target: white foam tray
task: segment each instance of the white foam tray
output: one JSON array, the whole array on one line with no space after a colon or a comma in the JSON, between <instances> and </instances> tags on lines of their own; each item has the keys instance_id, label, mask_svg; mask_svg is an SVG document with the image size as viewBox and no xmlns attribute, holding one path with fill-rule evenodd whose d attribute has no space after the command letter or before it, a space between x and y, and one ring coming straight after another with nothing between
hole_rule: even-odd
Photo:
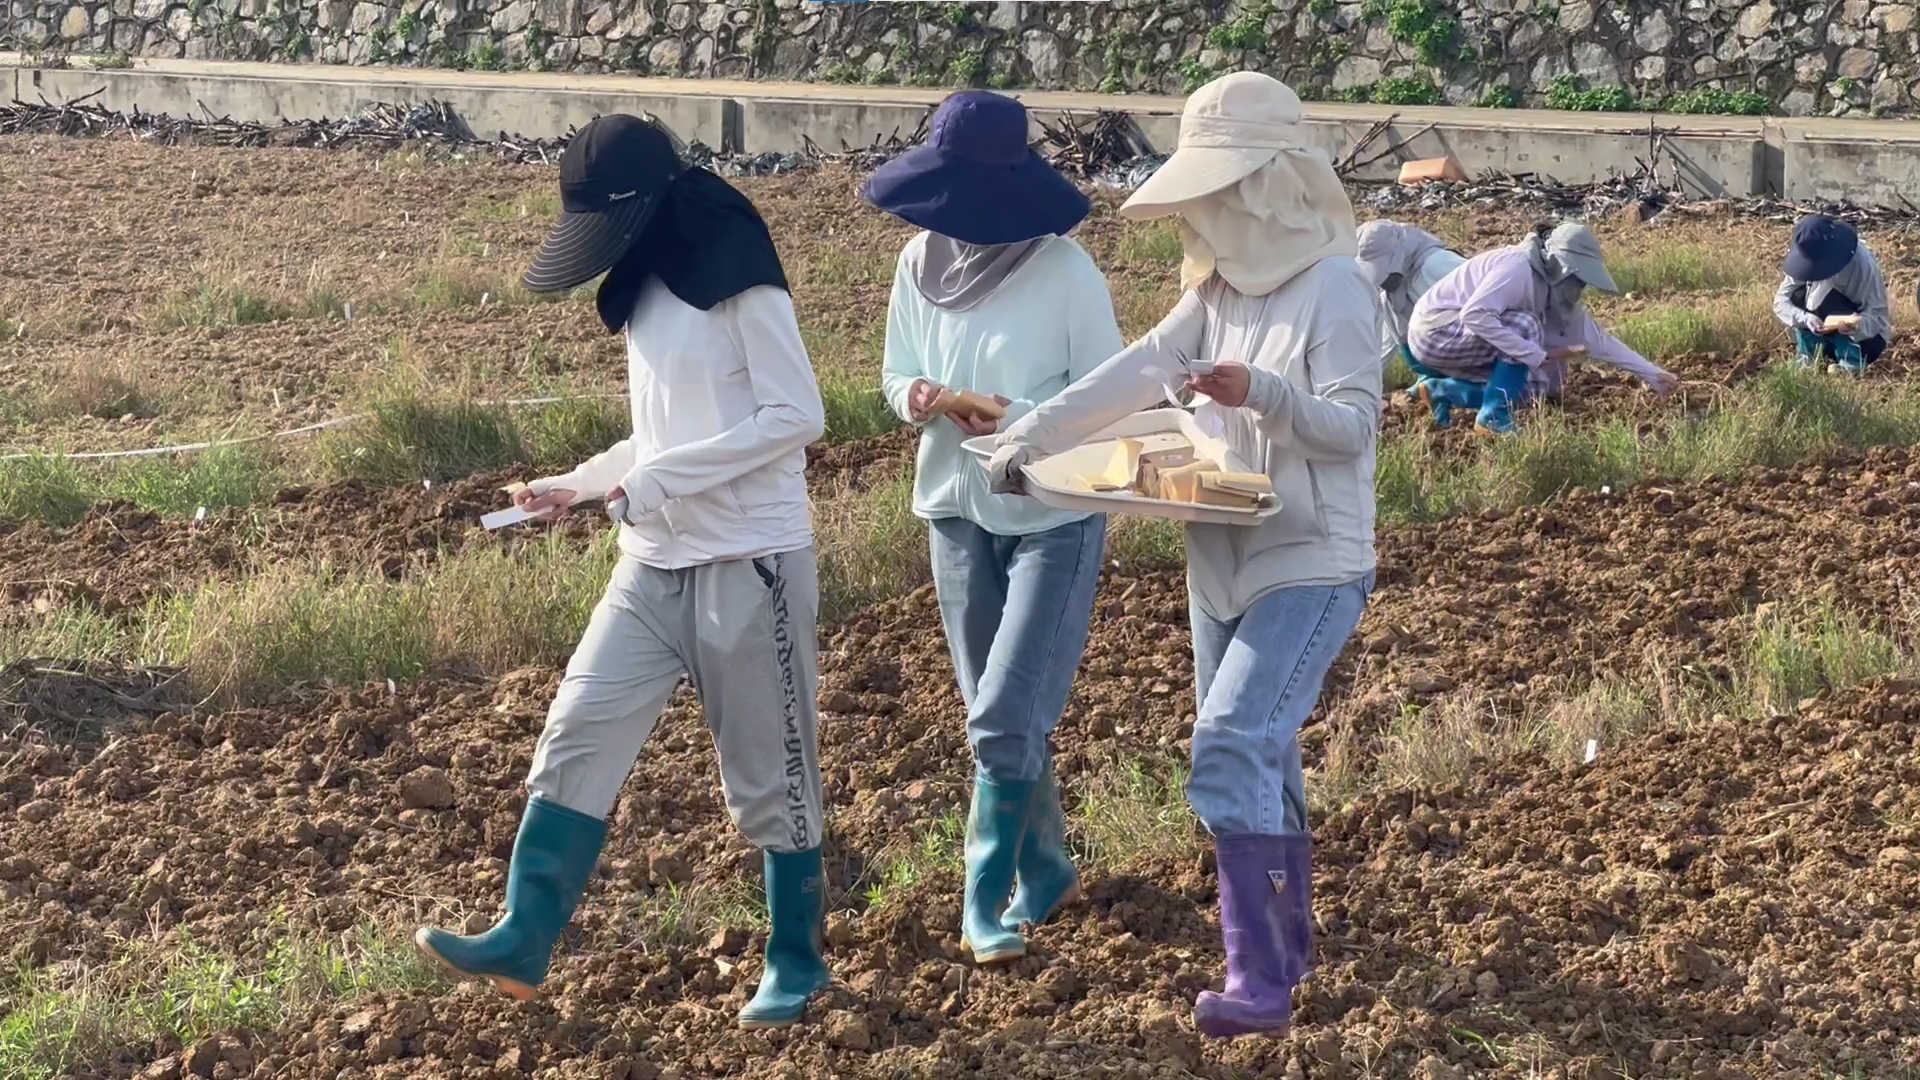
<instances>
[{"instance_id":1,"label":"white foam tray","mask_svg":"<svg viewBox=\"0 0 1920 1080\"><path fill-rule=\"evenodd\" d=\"M1071 478L1099 470L1111 458L1114 442L1123 437L1142 441L1148 451L1154 449L1155 437L1190 442L1200 457L1210 460L1226 471L1258 471L1231 454L1224 442L1203 432L1191 414L1184 409L1165 408L1136 413L1094 434L1078 447L1024 466L1028 494L1044 504L1061 509L1103 513L1126 513L1186 522L1248 526L1257 525L1281 510L1277 501L1255 509L1244 510L1149 498L1127 491L1089 493L1068 487ZM995 451L995 435L967 439L962 445L984 467Z\"/></svg>"}]
</instances>

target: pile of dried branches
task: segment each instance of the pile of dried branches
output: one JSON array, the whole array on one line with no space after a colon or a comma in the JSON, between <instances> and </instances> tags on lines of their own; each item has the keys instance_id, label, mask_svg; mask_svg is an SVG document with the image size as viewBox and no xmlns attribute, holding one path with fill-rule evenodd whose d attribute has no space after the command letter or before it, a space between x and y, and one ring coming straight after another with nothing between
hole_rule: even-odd
<instances>
[{"instance_id":1,"label":"pile of dried branches","mask_svg":"<svg viewBox=\"0 0 1920 1080\"><path fill-rule=\"evenodd\" d=\"M1483 172L1465 183L1386 184L1358 182L1352 176L1378 163L1406 158L1409 145L1433 128L1430 123L1402 137L1392 136L1394 115L1373 124L1334 164L1360 204L1380 213L1480 207L1521 208L1544 216L1602 216L1630 209L1645 220L1674 207L1688 213L1730 213L1784 222L1810 212L1831 213L1863 226L1912 226L1920 222L1920 206L1872 208L1840 203L1795 203L1773 197L1710 199L1685 190L1678 163L1665 141L1670 131L1649 122L1646 155L1636 158L1637 171L1586 184L1566 184L1536 173ZM119 113L93 102L100 92L64 103L16 101L0 108L0 134L47 133L75 136L129 135L166 143L228 146L365 147L385 150L411 145L460 156L485 154L520 163L551 163L571 137L549 140L478 136L444 101L405 106L377 102L344 119L253 123L215 116L202 104L199 118L140 112ZM1163 163L1129 113L1102 109L1090 114L1063 113L1056 122L1042 121L1036 148L1062 171L1100 186L1130 190L1142 184ZM895 130L864 145L825 149L804 135L799 152L744 154L719 152L697 141L681 148L690 161L729 177L781 175L829 164L867 172L925 141L930 108L910 133Z\"/></svg>"},{"instance_id":2,"label":"pile of dried branches","mask_svg":"<svg viewBox=\"0 0 1920 1080\"><path fill-rule=\"evenodd\" d=\"M1085 118L1070 112L1063 113L1058 123L1039 122L1042 132L1041 151L1057 169L1068 174L1088 178L1106 175L1131 163L1154 155L1154 149L1132 116L1120 111L1101 110Z\"/></svg>"},{"instance_id":3,"label":"pile of dried branches","mask_svg":"<svg viewBox=\"0 0 1920 1080\"><path fill-rule=\"evenodd\" d=\"M357 146L385 150L416 144L461 155L483 151L508 161L545 163L556 159L566 140L517 139L502 133L495 139L481 139L445 102L433 101L407 106L385 103L370 104L352 116L329 120L286 120L271 124L242 121L215 115L202 104L200 117L173 117L163 113L117 112L93 102L103 90L63 103L14 101L11 106L0 106L0 135L35 133L98 137L125 134L170 145L267 146L334 148Z\"/></svg>"},{"instance_id":4,"label":"pile of dried branches","mask_svg":"<svg viewBox=\"0 0 1920 1080\"><path fill-rule=\"evenodd\" d=\"M48 658L20 658L0 669L0 733L25 727L41 729L59 738L97 738L108 725L140 716L182 710L193 704L181 669L165 667L119 667Z\"/></svg>"},{"instance_id":5,"label":"pile of dried branches","mask_svg":"<svg viewBox=\"0 0 1920 1080\"><path fill-rule=\"evenodd\" d=\"M928 136L928 124L931 114L931 110L921 116L913 130L903 136L897 128L885 136L876 135L870 143L856 148L843 142L840 151L835 152L824 149L803 133L801 157L811 162L838 164L860 171L869 171L922 144Z\"/></svg>"}]
</instances>

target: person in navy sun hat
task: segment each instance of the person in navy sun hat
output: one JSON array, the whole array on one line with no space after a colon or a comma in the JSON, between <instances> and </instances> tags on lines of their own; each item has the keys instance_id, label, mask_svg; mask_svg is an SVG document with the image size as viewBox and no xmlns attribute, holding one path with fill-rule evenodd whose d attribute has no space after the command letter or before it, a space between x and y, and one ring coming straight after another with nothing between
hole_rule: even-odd
<instances>
[{"instance_id":1,"label":"person in navy sun hat","mask_svg":"<svg viewBox=\"0 0 1920 1080\"><path fill-rule=\"evenodd\" d=\"M934 114L928 141L879 167L862 188L861 195L870 204L928 231L972 245L997 245L1068 233L1090 213L1090 200L1029 146L1027 110L1017 100L985 91L967 91L950 96Z\"/></svg>"},{"instance_id":2,"label":"person in navy sun hat","mask_svg":"<svg viewBox=\"0 0 1920 1080\"><path fill-rule=\"evenodd\" d=\"M991 435L1085 376L1124 346L1106 281L1088 253L1067 235L1091 210L1088 199L1029 148L1027 111L1014 99L986 92L959 92L933 115L932 141L879 169L861 193L870 204L921 228L899 254L889 308L881 388L893 410L920 430L912 510L928 523L930 565L963 704L976 773L967 829L961 945L981 964L1010 962L1026 954L1025 927L1046 922L1081 893L1077 871L1069 855L1050 737L1065 709L1085 643L1105 545L1105 516L1053 509L1020 496L994 494L964 441Z\"/></svg>"},{"instance_id":3,"label":"person in navy sun hat","mask_svg":"<svg viewBox=\"0 0 1920 1080\"><path fill-rule=\"evenodd\" d=\"M1827 215L1813 214L1797 221L1774 303L1775 316L1794 333L1800 364L1815 367L1823 356L1831 360L1829 371L1858 376L1884 352L1891 329L1891 313L1884 278L1873 254L1851 225Z\"/></svg>"}]
</instances>

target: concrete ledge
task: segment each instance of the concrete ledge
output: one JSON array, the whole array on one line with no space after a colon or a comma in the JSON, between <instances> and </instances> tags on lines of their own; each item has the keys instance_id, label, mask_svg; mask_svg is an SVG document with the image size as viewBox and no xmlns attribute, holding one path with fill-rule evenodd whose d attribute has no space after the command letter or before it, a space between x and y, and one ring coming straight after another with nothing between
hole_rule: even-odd
<instances>
[{"instance_id":1,"label":"concrete ledge","mask_svg":"<svg viewBox=\"0 0 1920 1080\"><path fill-rule=\"evenodd\" d=\"M476 134L558 137L600 115L616 112L648 112L685 140L734 149L724 142L734 104L727 97L658 93L611 92L558 85L535 90L403 80L333 81L229 74L196 75L168 72L24 69L13 73L14 98L33 102L43 96L53 102L75 99L104 89L97 103L118 111L140 110L195 117L206 112L252 123L348 116L364 104L383 101L407 105L433 100L447 101Z\"/></svg>"},{"instance_id":2,"label":"concrete ledge","mask_svg":"<svg viewBox=\"0 0 1920 1080\"><path fill-rule=\"evenodd\" d=\"M1809 202L1843 200L1858 204L1912 210L1920 203L1920 140L1902 132L1851 125L1828 130L1810 129L1789 131L1782 145L1782 195L1791 201Z\"/></svg>"},{"instance_id":3,"label":"concrete ledge","mask_svg":"<svg viewBox=\"0 0 1920 1080\"><path fill-rule=\"evenodd\" d=\"M132 69L32 69L16 55L0 54L0 89L21 100L67 100L98 91L107 107L188 115L206 111L254 122L342 116L369 102L448 101L477 133L554 138L602 113L650 112L684 140L744 152L797 151L809 140L826 150L865 145L894 133L909 134L947 90L389 68L139 60ZM1706 196L1784 195L1788 198L1899 206L1920 179L1920 122L1571 113L1313 103L1308 106L1308 137L1332 156L1344 157L1372 125L1392 115L1394 123L1361 157L1399 148L1355 172L1363 180L1390 180L1402 161L1451 153L1470 171L1532 172L1565 183L1584 183L1637 172L1651 151L1650 126L1664 132L1662 173L1675 168L1682 186ZM1039 120L1109 108L1131 113L1155 148L1170 151L1177 137L1180 98L1023 91L1020 95Z\"/></svg>"}]
</instances>

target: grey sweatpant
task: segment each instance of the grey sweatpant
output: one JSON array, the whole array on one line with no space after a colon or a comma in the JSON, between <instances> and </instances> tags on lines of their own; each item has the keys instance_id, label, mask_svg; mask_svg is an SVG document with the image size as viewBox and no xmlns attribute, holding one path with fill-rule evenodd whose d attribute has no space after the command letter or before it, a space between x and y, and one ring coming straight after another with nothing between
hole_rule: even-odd
<instances>
[{"instance_id":1,"label":"grey sweatpant","mask_svg":"<svg viewBox=\"0 0 1920 1080\"><path fill-rule=\"evenodd\" d=\"M756 845L782 853L810 849L822 842L822 796L816 752L816 719L818 582L814 552L810 549L668 571L622 557L565 674L535 751L528 787L533 795L597 818L604 818L683 672L691 676L715 742L728 811L735 825Z\"/></svg>"}]
</instances>

